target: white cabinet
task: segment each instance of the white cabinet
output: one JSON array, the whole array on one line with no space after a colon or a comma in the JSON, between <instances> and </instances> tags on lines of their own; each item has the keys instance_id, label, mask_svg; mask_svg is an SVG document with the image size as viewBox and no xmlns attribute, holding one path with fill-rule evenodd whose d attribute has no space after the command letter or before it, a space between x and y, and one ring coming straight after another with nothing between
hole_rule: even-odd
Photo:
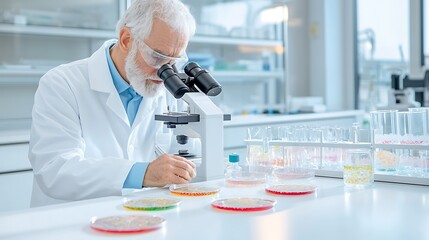
<instances>
[{"instance_id":1,"label":"white cabinet","mask_svg":"<svg viewBox=\"0 0 429 240\"><path fill-rule=\"evenodd\" d=\"M29 208L30 204L33 179L33 173L27 156L28 152L28 143L16 143L14 144L6 144L0 145L0 195L1 197L0 212Z\"/></svg>"},{"instance_id":2,"label":"white cabinet","mask_svg":"<svg viewBox=\"0 0 429 240\"><path fill-rule=\"evenodd\" d=\"M22 143L20 144L14 144L0 145L0 173L22 171L31 170L31 166L28 160L27 153L28 155L28 143Z\"/></svg>"},{"instance_id":3,"label":"white cabinet","mask_svg":"<svg viewBox=\"0 0 429 240\"><path fill-rule=\"evenodd\" d=\"M0 212L16 210L28 208L30 207L30 203L32 190L33 178L33 171L23 171L21 172L17 172L4 174L0 174L0 195L1 197Z\"/></svg>"}]
</instances>

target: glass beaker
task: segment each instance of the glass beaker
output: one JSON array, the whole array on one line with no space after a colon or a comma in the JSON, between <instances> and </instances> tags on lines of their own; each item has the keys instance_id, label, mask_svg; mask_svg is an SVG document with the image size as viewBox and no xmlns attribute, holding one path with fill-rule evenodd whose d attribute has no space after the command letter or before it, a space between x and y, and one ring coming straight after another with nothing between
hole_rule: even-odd
<instances>
[{"instance_id":1,"label":"glass beaker","mask_svg":"<svg viewBox=\"0 0 429 240\"><path fill-rule=\"evenodd\" d=\"M397 110L381 110L379 111L374 111L370 113L370 125L371 133L373 140L375 144L397 144ZM396 171L398 162L396 149L376 148L374 153L375 169L377 171L386 171L391 172Z\"/></svg>"},{"instance_id":2,"label":"glass beaker","mask_svg":"<svg viewBox=\"0 0 429 240\"><path fill-rule=\"evenodd\" d=\"M374 139L374 143L379 144L396 144L397 115L396 117L397 110L380 110L378 111L374 111L370 113L370 122L371 134L373 134Z\"/></svg>"},{"instance_id":3,"label":"glass beaker","mask_svg":"<svg viewBox=\"0 0 429 240\"><path fill-rule=\"evenodd\" d=\"M285 163L285 147L280 143L284 141L285 141L284 132L285 132L284 127L270 127L272 128L268 128L268 144L269 152L270 164L273 169L282 168L284 167Z\"/></svg>"},{"instance_id":4,"label":"glass beaker","mask_svg":"<svg viewBox=\"0 0 429 240\"><path fill-rule=\"evenodd\" d=\"M425 131L424 120L425 116L420 112L397 112L398 124L398 138L399 144L410 145L420 145L424 144L424 137ZM422 176L424 172L425 151L422 151L410 149L399 149L397 151L399 158L399 162L398 167L400 175L413 176Z\"/></svg>"},{"instance_id":5,"label":"glass beaker","mask_svg":"<svg viewBox=\"0 0 429 240\"><path fill-rule=\"evenodd\" d=\"M268 136L266 127L256 127L254 128L248 128L246 144L247 144L247 159L249 163L249 170L252 172L261 172L266 173L271 171L270 160L268 149Z\"/></svg>"},{"instance_id":6,"label":"glass beaker","mask_svg":"<svg viewBox=\"0 0 429 240\"><path fill-rule=\"evenodd\" d=\"M341 170L342 164L341 160L341 156L342 148L324 147L322 149L322 168L324 169L335 170ZM340 142L340 136L337 134L339 133L338 128L334 127L325 127L323 128L322 129L322 139L324 143L336 143Z\"/></svg>"},{"instance_id":7,"label":"glass beaker","mask_svg":"<svg viewBox=\"0 0 429 240\"><path fill-rule=\"evenodd\" d=\"M351 149L347 151L345 162L344 160L343 175L344 183L346 187L357 188L363 188L368 187L372 185L374 180L373 159L370 149Z\"/></svg>"}]
</instances>

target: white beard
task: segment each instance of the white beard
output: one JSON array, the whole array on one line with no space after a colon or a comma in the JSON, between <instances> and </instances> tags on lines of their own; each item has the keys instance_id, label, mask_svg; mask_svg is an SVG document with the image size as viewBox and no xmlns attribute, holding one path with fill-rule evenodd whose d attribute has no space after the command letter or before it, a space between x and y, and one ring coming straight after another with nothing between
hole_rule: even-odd
<instances>
[{"instance_id":1,"label":"white beard","mask_svg":"<svg viewBox=\"0 0 429 240\"><path fill-rule=\"evenodd\" d=\"M161 91L164 85L155 83L148 80L162 80L158 76L144 73L138 66L136 61L137 49L137 44L133 44L131 49L125 61L125 69L126 75L130 84L137 93L144 97L154 97L161 93Z\"/></svg>"}]
</instances>

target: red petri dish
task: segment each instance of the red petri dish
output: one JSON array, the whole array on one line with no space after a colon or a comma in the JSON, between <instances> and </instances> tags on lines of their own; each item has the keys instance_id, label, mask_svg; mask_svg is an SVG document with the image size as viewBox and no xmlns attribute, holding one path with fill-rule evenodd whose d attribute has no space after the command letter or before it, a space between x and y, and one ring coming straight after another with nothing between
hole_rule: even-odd
<instances>
[{"instance_id":1,"label":"red petri dish","mask_svg":"<svg viewBox=\"0 0 429 240\"><path fill-rule=\"evenodd\" d=\"M273 200L257 198L229 198L227 199L221 199L213 201L211 205L215 208L217 209L233 211L245 212L258 211L262 211L267 210L273 208L277 201Z\"/></svg>"},{"instance_id":2,"label":"red petri dish","mask_svg":"<svg viewBox=\"0 0 429 240\"><path fill-rule=\"evenodd\" d=\"M281 185L274 185L266 187L265 191L272 194L281 195L304 195L313 193L316 191L316 187L311 185L307 185L293 184L295 185L287 184L283 184Z\"/></svg>"}]
</instances>

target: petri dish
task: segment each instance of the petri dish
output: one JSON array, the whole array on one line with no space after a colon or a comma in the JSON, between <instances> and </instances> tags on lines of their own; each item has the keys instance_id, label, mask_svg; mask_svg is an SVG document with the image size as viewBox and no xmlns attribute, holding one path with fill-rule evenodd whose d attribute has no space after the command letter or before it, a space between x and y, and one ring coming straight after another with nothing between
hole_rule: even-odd
<instances>
[{"instance_id":1,"label":"petri dish","mask_svg":"<svg viewBox=\"0 0 429 240\"><path fill-rule=\"evenodd\" d=\"M120 233L131 233L149 231L157 229L162 227L165 223L165 219L156 216L134 215L118 215L114 216L111 216L99 218L95 217L91 219L90 223L90 227L96 230L105 232Z\"/></svg>"},{"instance_id":2,"label":"petri dish","mask_svg":"<svg viewBox=\"0 0 429 240\"><path fill-rule=\"evenodd\" d=\"M303 179L301 180L314 178L316 172L312 169L302 168L284 168L280 169L277 169L273 171L273 175L276 179L281 180L297 180L301 179Z\"/></svg>"},{"instance_id":3,"label":"petri dish","mask_svg":"<svg viewBox=\"0 0 429 240\"><path fill-rule=\"evenodd\" d=\"M183 196L205 196L217 194L220 190L220 188L215 186L208 186L188 185L172 185L168 188L172 194Z\"/></svg>"},{"instance_id":4,"label":"petri dish","mask_svg":"<svg viewBox=\"0 0 429 240\"><path fill-rule=\"evenodd\" d=\"M213 201L211 205L215 208L217 209L235 211L247 212L252 211L262 211L267 210L273 208L276 203L276 201L275 200L256 198L245 198L241 197L239 198L235 198L221 199Z\"/></svg>"},{"instance_id":5,"label":"petri dish","mask_svg":"<svg viewBox=\"0 0 429 240\"><path fill-rule=\"evenodd\" d=\"M244 172L240 173L236 173L226 177L225 181L228 185L239 186L250 186L264 184L265 182L265 174L261 173L255 173Z\"/></svg>"},{"instance_id":6,"label":"petri dish","mask_svg":"<svg viewBox=\"0 0 429 240\"><path fill-rule=\"evenodd\" d=\"M169 198L143 198L139 199L134 199L128 200L122 205L126 208L134 210L149 211L166 210L171 209L177 207L180 203L181 201L177 199Z\"/></svg>"},{"instance_id":7,"label":"petri dish","mask_svg":"<svg viewBox=\"0 0 429 240\"><path fill-rule=\"evenodd\" d=\"M316 187L312 185L300 184L281 184L277 185L267 186L265 190L269 193L279 195L304 195L313 193L316 191Z\"/></svg>"}]
</instances>

